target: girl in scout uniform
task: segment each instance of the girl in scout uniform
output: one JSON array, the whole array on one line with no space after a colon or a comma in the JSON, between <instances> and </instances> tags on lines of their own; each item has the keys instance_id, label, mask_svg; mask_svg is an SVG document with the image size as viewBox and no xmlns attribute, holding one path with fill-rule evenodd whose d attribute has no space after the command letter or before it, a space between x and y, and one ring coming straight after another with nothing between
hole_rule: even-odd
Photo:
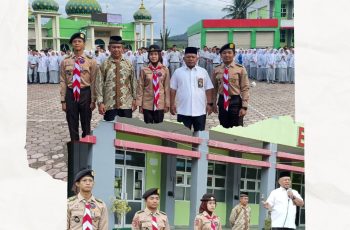
<instances>
[{"instance_id":1,"label":"girl in scout uniform","mask_svg":"<svg viewBox=\"0 0 350 230\"><path fill-rule=\"evenodd\" d=\"M222 230L222 225L221 225L219 217L216 215L214 213L216 206L216 199L214 195L212 194L204 194L201 200L202 202L199 209L199 214L196 216L194 226L194 230Z\"/></svg>"},{"instance_id":2,"label":"girl in scout uniform","mask_svg":"<svg viewBox=\"0 0 350 230\"><path fill-rule=\"evenodd\" d=\"M160 47L156 45L152 45L149 47L148 58L150 61L149 65L141 70L140 78L138 83L137 92L137 99L136 103L139 108L139 112L144 114L144 123L159 123L163 122L164 117L164 113L168 113L170 106L170 82L169 71L167 67L163 65Z\"/></svg>"}]
</instances>

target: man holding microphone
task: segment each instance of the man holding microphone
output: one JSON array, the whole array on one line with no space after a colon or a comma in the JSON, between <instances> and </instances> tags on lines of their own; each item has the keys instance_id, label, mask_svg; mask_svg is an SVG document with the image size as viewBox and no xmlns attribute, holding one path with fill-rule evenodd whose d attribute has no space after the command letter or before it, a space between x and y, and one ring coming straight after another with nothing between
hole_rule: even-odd
<instances>
[{"instance_id":1,"label":"man holding microphone","mask_svg":"<svg viewBox=\"0 0 350 230\"><path fill-rule=\"evenodd\" d=\"M291 181L290 172L284 171L279 174L278 181L280 187L272 191L269 196L267 200L262 202L265 208L271 211L272 230L292 229L296 229L295 221L296 215L296 206L300 207L304 205L303 199L297 191L291 188Z\"/></svg>"}]
</instances>

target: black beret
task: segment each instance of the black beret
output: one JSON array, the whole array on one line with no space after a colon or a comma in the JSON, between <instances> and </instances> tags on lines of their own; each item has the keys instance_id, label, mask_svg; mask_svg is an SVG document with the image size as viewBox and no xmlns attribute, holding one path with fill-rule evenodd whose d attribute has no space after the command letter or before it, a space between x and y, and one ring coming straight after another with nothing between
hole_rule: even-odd
<instances>
[{"instance_id":1,"label":"black beret","mask_svg":"<svg viewBox=\"0 0 350 230\"><path fill-rule=\"evenodd\" d=\"M204 194L201 200L202 201L216 201L215 195L214 194L206 193L208 194Z\"/></svg>"},{"instance_id":2,"label":"black beret","mask_svg":"<svg viewBox=\"0 0 350 230\"><path fill-rule=\"evenodd\" d=\"M69 43L72 44L72 43L75 38L79 38L83 40L85 43L86 38L85 40L86 35L84 33L80 32L73 34L70 39Z\"/></svg>"},{"instance_id":3,"label":"black beret","mask_svg":"<svg viewBox=\"0 0 350 230\"><path fill-rule=\"evenodd\" d=\"M161 52L161 50L159 46L157 45L150 45L148 49L148 52L156 51L157 52Z\"/></svg>"},{"instance_id":4,"label":"black beret","mask_svg":"<svg viewBox=\"0 0 350 230\"><path fill-rule=\"evenodd\" d=\"M89 169L84 169L80 171L76 174L76 175L74 179L74 183L80 181L81 178L85 176L89 176L93 178L94 179L95 174L93 170Z\"/></svg>"},{"instance_id":5,"label":"black beret","mask_svg":"<svg viewBox=\"0 0 350 230\"><path fill-rule=\"evenodd\" d=\"M283 177L290 177L291 175L289 171L281 171L278 178L279 179Z\"/></svg>"},{"instance_id":6,"label":"black beret","mask_svg":"<svg viewBox=\"0 0 350 230\"><path fill-rule=\"evenodd\" d=\"M248 192L241 192L240 195L240 197L248 197Z\"/></svg>"},{"instance_id":7,"label":"black beret","mask_svg":"<svg viewBox=\"0 0 350 230\"><path fill-rule=\"evenodd\" d=\"M109 42L109 44L123 44L122 37L120 36L111 36Z\"/></svg>"},{"instance_id":8,"label":"black beret","mask_svg":"<svg viewBox=\"0 0 350 230\"><path fill-rule=\"evenodd\" d=\"M149 196L154 195L159 195L159 191L158 188L152 188L148 190L143 194L142 198L144 198L146 200Z\"/></svg>"},{"instance_id":9,"label":"black beret","mask_svg":"<svg viewBox=\"0 0 350 230\"><path fill-rule=\"evenodd\" d=\"M197 48L195 47L186 47L185 50L185 54L191 53L189 54L197 54Z\"/></svg>"},{"instance_id":10,"label":"black beret","mask_svg":"<svg viewBox=\"0 0 350 230\"><path fill-rule=\"evenodd\" d=\"M233 43L230 43L223 45L220 50L220 52L221 54L224 50L229 49L233 50L234 53L235 51L235 44Z\"/></svg>"}]
</instances>

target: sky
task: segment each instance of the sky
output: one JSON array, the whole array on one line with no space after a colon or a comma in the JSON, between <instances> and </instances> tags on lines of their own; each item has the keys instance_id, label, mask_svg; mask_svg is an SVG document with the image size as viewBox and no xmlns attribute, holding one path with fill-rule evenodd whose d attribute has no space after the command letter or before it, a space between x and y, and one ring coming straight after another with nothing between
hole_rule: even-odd
<instances>
[{"instance_id":1,"label":"sky","mask_svg":"<svg viewBox=\"0 0 350 230\"><path fill-rule=\"evenodd\" d=\"M166 26L171 30L170 35L171 36L182 34L186 32L188 27L202 19L217 19L221 18L226 14L220 10L232 1L230 0L212 0L208 1L196 0L166 0ZM102 8L102 11L105 13L107 9L106 5L108 5L108 13L122 14L123 23L125 23L133 21L133 15L139 8L141 0L98 0ZM163 0L144 0L144 4L147 10L151 13L154 24L154 37L158 38L160 37L159 33L162 28L162 18ZM66 16L65 10L65 6L68 0L54 0L60 5L59 12L64 16ZM31 4L34 0L30 0Z\"/></svg>"}]
</instances>

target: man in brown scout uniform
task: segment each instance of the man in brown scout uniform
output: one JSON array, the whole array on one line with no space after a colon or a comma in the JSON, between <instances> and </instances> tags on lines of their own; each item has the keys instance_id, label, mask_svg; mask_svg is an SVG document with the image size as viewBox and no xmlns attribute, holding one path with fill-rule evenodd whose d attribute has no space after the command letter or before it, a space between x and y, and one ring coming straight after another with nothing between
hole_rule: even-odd
<instances>
[{"instance_id":1,"label":"man in brown scout uniform","mask_svg":"<svg viewBox=\"0 0 350 230\"><path fill-rule=\"evenodd\" d=\"M96 81L96 88L98 109L100 114L104 116L104 120L109 121L113 121L116 116L123 117L132 118L132 112L136 110L136 95L137 81L134 75L133 64L123 57L123 42L121 36L111 36L108 47L111 54L111 56L102 63L97 74Z\"/></svg>"},{"instance_id":2,"label":"man in brown scout uniform","mask_svg":"<svg viewBox=\"0 0 350 230\"><path fill-rule=\"evenodd\" d=\"M219 94L218 102L214 104L213 110L215 113L219 112L219 120L221 125L225 128L230 128L234 126L243 126L243 119L247 112L249 96L249 82L246 70L243 66L234 62L235 50L235 46L232 42L221 47L220 52L223 63L215 68L213 72L212 79L214 87L213 100L215 103L217 100L217 94Z\"/></svg>"},{"instance_id":3,"label":"man in brown scout uniform","mask_svg":"<svg viewBox=\"0 0 350 230\"><path fill-rule=\"evenodd\" d=\"M249 201L247 192L241 192L240 197L240 203L238 204L232 209L231 214L229 219L232 229L233 230L249 230L251 212L251 208L248 205L248 201Z\"/></svg>"},{"instance_id":4,"label":"man in brown scout uniform","mask_svg":"<svg viewBox=\"0 0 350 230\"><path fill-rule=\"evenodd\" d=\"M150 45L148 53L149 65L141 70L140 78L138 82L137 93L137 99L136 103L139 107L139 112L144 114L144 123L158 123L163 122L164 117L164 113L168 113L170 106L170 77L168 68L162 64L162 60L161 51L160 47L156 45Z\"/></svg>"},{"instance_id":5,"label":"man in brown scout uniform","mask_svg":"<svg viewBox=\"0 0 350 230\"><path fill-rule=\"evenodd\" d=\"M170 228L166 214L166 213L163 212L158 210L159 202L159 193L157 188L153 188L148 190L143 194L143 198L145 199L146 204L146 208L145 210L136 212L132 222L132 230L170 230Z\"/></svg>"},{"instance_id":6,"label":"man in brown scout uniform","mask_svg":"<svg viewBox=\"0 0 350 230\"><path fill-rule=\"evenodd\" d=\"M72 141L79 140L79 116L80 118L81 126L83 131L82 136L83 137L90 134L91 130L91 122L92 112L95 108L95 103L96 99L95 94L95 79L97 67L96 61L90 57L89 57L84 54L85 42L85 34L81 33L76 33L71 36L70 43L72 44L74 52L66 57L61 63L60 70L61 68L60 79L60 90L62 109L66 113L66 117L68 124L70 136Z\"/></svg>"},{"instance_id":7,"label":"man in brown scout uniform","mask_svg":"<svg viewBox=\"0 0 350 230\"><path fill-rule=\"evenodd\" d=\"M105 204L102 200L96 198L92 195L92 191L94 184L94 172L89 169L83 169L75 175L74 184L74 190L77 195L69 198L67 206L67 230L85 230L89 229L98 230L108 230L108 212L107 208Z\"/></svg>"},{"instance_id":8,"label":"man in brown scout uniform","mask_svg":"<svg viewBox=\"0 0 350 230\"><path fill-rule=\"evenodd\" d=\"M216 199L214 195L215 194L204 194L201 200L201 204L199 210L199 214L195 217L194 230L222 230L222 225L220 222L220 218L215 214L214 213L216 206Z\"/></svg>"}]
</instances>

